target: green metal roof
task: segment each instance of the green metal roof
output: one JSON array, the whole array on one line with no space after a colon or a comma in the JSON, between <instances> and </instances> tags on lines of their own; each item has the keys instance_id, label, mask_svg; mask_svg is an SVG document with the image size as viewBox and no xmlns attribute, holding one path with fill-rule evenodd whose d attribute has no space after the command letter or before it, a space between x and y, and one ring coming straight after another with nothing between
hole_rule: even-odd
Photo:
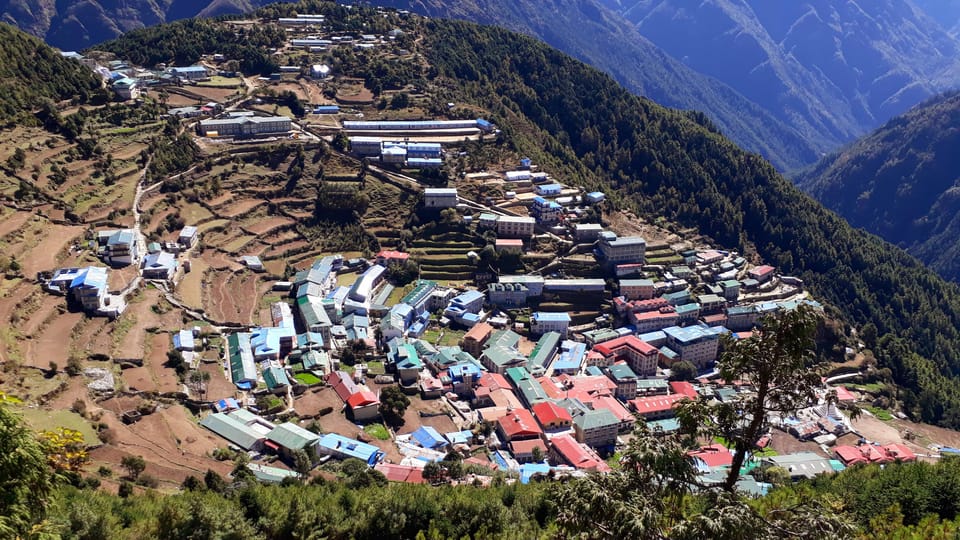
<instances>
[{"instance_id":1,"label":"green metal roof","mask_svg":"<svg viewBox=\"0 0 960 540\"><path fill-rule=\"evenodd\" d=\"M281 368L272 366L263 371L263 378L269 389L285 386L289 386L290 383L285 371Z\"/></svg>"},{"instance_id":2,"label":"green metal roof","mask_svg":"<svg viewBox=\"0 0 960 540\"><path fill-rule=\"evenodd\" d=\"M636 379L637 376L629 366L625 364L616 364L608 367L611 378L616 382L627 379Z\"/></svg>"},{"instance_id":3,"label":"green metal roof","mask_svg":"<svg viewBox=\"0 0 960 540\"><path fill-rule=\"evenodd\" d=\"M295 450L302 449L320 439L318 435L296 425L288 422L277 426L267 434L267 439L286 449Z\"/></svg>"},{"instance_id":4,"label":"green metal roof","mask_svg":"<svg viewBox=\"0 0 960 540\"><path fill-rule=\"evenodd\" d=\"M619 424L619 421L613 413L607 409L598 409L596 410L590 410L580 414L574 415L574 422L584 431Z\"/></svg>"},{"instance_id":5,"label":"green metal roof","mask_svg":"<svg viewBox=\"0 0 960 540\"><path fill-rule=\"evenodd\" d=\"M529 357L528 365L531 367L544 367L555 353L560 341L561 335L556 332L547 332L541 336Z\"/></svg>"}]
</instances>

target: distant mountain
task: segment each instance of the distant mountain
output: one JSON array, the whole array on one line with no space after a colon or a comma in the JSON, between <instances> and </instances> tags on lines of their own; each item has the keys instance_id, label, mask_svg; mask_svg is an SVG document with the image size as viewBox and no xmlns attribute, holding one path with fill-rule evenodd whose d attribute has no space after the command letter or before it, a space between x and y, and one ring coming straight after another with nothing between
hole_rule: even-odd
<instances>
[{"instance_id":1,"label":"distant mountain","mask_svg":"<svg viewBox=\"0 0 960 540\"><path fill-rule=\"evenodd\" d=\"M960 45L939 24L907 0L599 0L631 21L642 35L691 68L725 82L822 147L846 142L932 95L955 86L960 77L954 67L960 54ZM926 4L947 3L940 0L928 0Z\"/></svg>"},{"instance_id":2,"label":"distant mountain","mask_svg":"<svg viewBox=\"0 0 960 540\"><path fill-rule=\"evenodd\" d=\"M952 35L956 36L960 30L960 0L912 0L914 4L921 8L932 18L938 22L941 26L949 31Z\"/></svg>"},{"instance_id":3,"label":"distant mountain","mask_svg":"<svg viewBox=\"0 0 960 540\"><path fill-rule=\"evenodd\" d=\"M83 0L72 2L57 0L0 0L0 21L15 25L28 32L63 50L79 50L115 37L126 31L180 19L198 16L207 17L235 13L245 13L269 1L263 0Z\"/></svg>"},{"instance_id":4,"label":"distant mountain","mask_svg":"<svg viewBox=\"0 0 960 540\"><path fill-rule=\"evenodd\" d=\"M726 135L748 150L761 154L781 170L792 170L813 162L837 145L808 140L796 130L724 83L696 72L677 61L642 36L621 16L593 0L554 0L548 3L529 0L374 0L372 4L407 9L430 16L461 19L486 24L493 24L536 37L552 46L605 71L630 90L669 107L702 111Z\"/></svg>"},{"instance_id":5,"label":"distant mountain","mask_svg":"<svg viewBox=\"0 0 960 540\"><path fill-rule=\"evenodd\" d=\"M101 89L101 81L93 72L76 61L68 59L36 38L6 24L0 24L0 125L34 118L33 112L40 107L44 100L59 101L76 97L81 101L86 101L96 95Z\"/></svg>"},{"instance_id":6,"label":"distant mountain","mask_svg":"<svg viewBox=\"0 0 960 540\"><path fill-rule=\"evenodd\" d=\"M835 155L829 157L798 178L798 183L826 206L845 217L852 225L861 227L903 247L948 279L960 282L960 93L952 93L931 100L890 121L878 130Z\"/></svg>"}]
</instances>

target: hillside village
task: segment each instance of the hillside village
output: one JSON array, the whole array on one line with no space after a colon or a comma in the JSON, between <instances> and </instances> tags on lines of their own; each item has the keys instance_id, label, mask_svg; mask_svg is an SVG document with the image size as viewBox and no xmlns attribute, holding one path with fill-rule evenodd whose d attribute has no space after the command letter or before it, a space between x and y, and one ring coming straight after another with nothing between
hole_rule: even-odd
<instances>
[{"instance_id":1,"label":"hillside village","mask_svg":"<svg viewBox=\"0 0 960 540\"><path fill-rule=\"evenodd\" d=\"M101 262L39 269L36 276L46 293L63 296L69 312L120 321L146 294L165 309L182 310L182 324L153 329L149 356L180 376L165 392L198 412L199 424L225 446L251 456L250 471L270 483L346 458L358 458L394 481L487 481L499 469L527 482L536 476L576 475L618 467L617 454L640 421L657 433L679 430L673 407L680 399L700 397L724 401L753 390L739 381L721 381L714 368L724 337L747 339L765 317L806 305L822 309L799 280L745 255L640 221L615 209L604 192L572 184L526 157L499 154L476 167L471 161L502 138L501 128L467 105L444 102L436 115L420 104L414 114L406 92L393 92L392 103L377 103L362 84L331 68L334 50L413 58L400 27L378 35L328 31L323 15L301 14L272 21L288 35L278 73L257 77L239 73L224 55L211 55L198 65L141 67L64 52L103 75L120 101L160 100L202 152L241 152L267 144L332 153L332 158L359 168L360 183L378 186L430 228L408 241L386 212L374 228L380 250L313 250L293 231L309 214L291 197L276 204L285 211L259 215L261 205L226 196L222 204L190 202L192 211L178 211L141 178L123 227L97 227L77 243L75 262ZM777 429L756 442L759 456L744 468L741 489L759 495L769 486L748 475L755 467L779 466L801 479L861 462L915 461L920 448L860 433L841 409L827 402L830 391L843 403L858 397L825 381L820 400L793 418L771 418ZM720 482L733 454L720 443L707 442L690 455L705 478ZM164 232L142 216L147 207L184 218L182 227ZM433 463L445 462L458 454L471 473L437 471ZM144 422L153 411L132 408L120 411L126 423ZM290 92L304 113L295 113L281 93ZM112 373L87 372L95 386ZM124 368L143 369L143 359L135 359ZM115 400L111 383L99 392ZM216 164L224 178L230 177L227 165Z\"/></svg>"}]
</instances>

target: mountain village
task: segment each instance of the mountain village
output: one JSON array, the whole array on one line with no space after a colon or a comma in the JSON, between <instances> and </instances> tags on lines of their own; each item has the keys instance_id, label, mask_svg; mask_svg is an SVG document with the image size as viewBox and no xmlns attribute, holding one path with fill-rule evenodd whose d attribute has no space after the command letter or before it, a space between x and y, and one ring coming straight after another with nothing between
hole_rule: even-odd
<instances>
[{"instance_id":1,"label":"mountain village","mask_svg":"<svg viewBox=\"0 0 960 540\"><path fill-rule=\"evenodd\" d=\"M326 30L323 15L303 14L275 21L290 37L284 53L308 58L267 77L247 77L224 68L229 59L216 54L199 65L145 69L117 60L105 65L75 53L66 53L101 73L121 100L137 100L163 92L171 97L169 110L202 149L241 148L248 144L330 145L345 157L362 162L366 173L416 195L420 222L437 222L436 234L410 250L389 245L374 254L323 252L293 271L271 264L262 251L235 252L230 264L269 286L227 293L269 308L269 321L242 325L190 307L180 295L196 266L208 233L202 223L189 223L164 238L149 239L140 226L138 204L150 186L138 185L133 228L101 229L75 249L95 252L103 265L53 268L37 275L47 292L64 296L70 310L115 320L128 308L128 297L153 287L196 324L164 329L168 358L184 372L177 397L198 412L199 424L222 439L223 446L250 455L250 470L261 480L277 483L330 461L355 457L397 482L440 481L433 464L458 454L470 474L450 474L449 482L489 482L495 470L503 471L525 483L537 478L610 471L638 422L655 432L670 433L679 429L673 406L683 398L729 400L753 389L739 381L723 381L715 369L725 339L748 339L766 317L806 305L821 309L799 280L741 254L621 219L609 221L608 194L571 184L525 157L506 167L464 171L447 184L434 182L437 172L467 159L467 144L488 144L501 135L500 128L465 107L449 102L446 117L371 119L375 105L365 94L326 96L323 85L338 75L329 65L313 61L336 47L365 51L386 48L404 36L400 28L383 35L346 35ZM756 467L781 466L794 478L808 478L856 464L916 460L916 453L900 442L867 440L827 395L852 403L858 396L825 380L820 399L794 417L770 419L776 429L757 441L757 455L742 469L741 490L761 495L769 486L748 475ZM245 88L291 87L307 80L309 109L302 120L268 112L276 108L251 95L206 100L198 83L235 78ZM719 440L689 454L706 481L721 482L734 457ZM125 422L139 422L143 411L125 411Z\"/></svg>"}]
</instances>

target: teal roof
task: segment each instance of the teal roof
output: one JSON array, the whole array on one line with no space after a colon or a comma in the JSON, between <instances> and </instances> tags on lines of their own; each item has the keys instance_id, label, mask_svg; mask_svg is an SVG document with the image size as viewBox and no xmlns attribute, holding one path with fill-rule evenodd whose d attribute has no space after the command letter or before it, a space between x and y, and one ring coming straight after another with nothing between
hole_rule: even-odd
<instances>
[{"instance_id":1,"label":"teal roof","mask_svg":"<svg viewBox=\"0 0 960 540\"><path fill-rule=\"evenodd\" d=\"M483 351L483 356L485 357L493 364L500 367L516 363L525 363L526 359L524 356L514 349L503 347L494 347L492 348L488 348Z\"/></svg>"},{"instance_id":2,"label":"teal roof","mask_svg":"<svg viewBox=\"0 0 960 540\"><path fill-rule=\"evenodd\" d=\"M531 406L536 403L547 400L548 396L538 381L532 377L529 371L522 367L514 367L505 370L505 376L518 391L521 395L527 406Z\"/></svg>"},{"instance_id":3,"label":"teal roof","mask_svg":"<svg viewBox=\"0 0 960 540\"><path fill-rule=\"evenodd\" d=\"M246 466L258 480L265 483L281 483L285 478L290 477L294 478L298 476L297 472L255 463L251 463Z\"/></svg>"},{"instance_id":4,"label":"teal roof","mask_svg":"<svg viewBox=\"0 0 960 540\"><path fill-rule=\"evenodd\" d=\"M263 373L264 380L268 388L272 389L285 386L289 386L290 383L285 371L281 368L275 366L271 366L264 370Z\"/></svg>"},{"instance_id":5,"label":"teal roof","mask_svg":"<svg viewBox=\"0 0 960 540\"><path fill-rule=\"evenodd\" d=\"M616 382L622 381L621 380L635 379L638 377L629 366L625 364L616 364L608 367L610 378Z\"/></svg>"}]
</instances>

